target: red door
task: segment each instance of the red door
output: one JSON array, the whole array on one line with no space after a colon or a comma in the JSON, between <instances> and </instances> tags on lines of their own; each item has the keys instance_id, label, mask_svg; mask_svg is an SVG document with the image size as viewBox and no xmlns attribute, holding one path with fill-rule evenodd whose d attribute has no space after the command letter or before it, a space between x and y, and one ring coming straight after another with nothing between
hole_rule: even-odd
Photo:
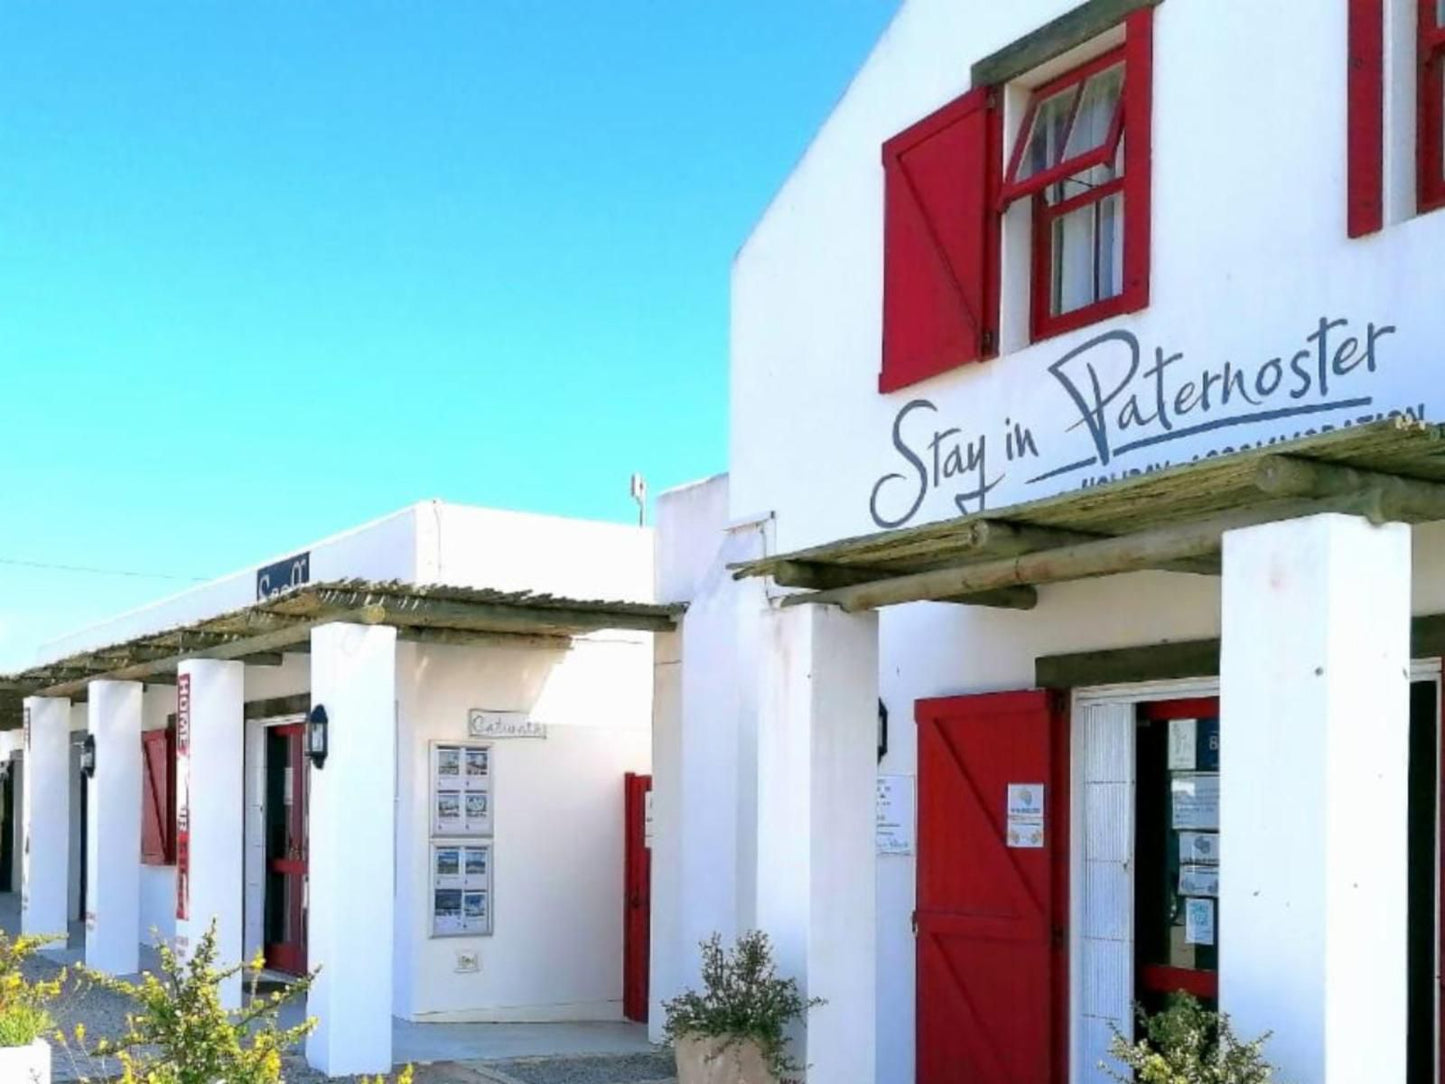
<instances>
[{"instance_id":1,"label":"red door","mask_svg":"<svg viewBox=\"0 0 1445 1084\"><path fill-rule=\"evenodd\" d=\"M302 750L303 724L268 727L266 734L266 861L264 953L268 968L297 976L306 973L307 831L307 763Z\"/></svg>"},{"instance_id":2,"label":"red door","mask_svg":"<svg viewBox=\"0 0 1445 1084\"><path fill-rule=\"evenodd\" d=\"M625 781L624 965L623 970L624 1015L631 1021L646 1022L648 1015L650 936L650 849L647 837L647 800L651 785L651 776L626 773Z\"/></svg>"},{"instance_id":3,"label":"red door","mask_svg":"<svg viewBox=\"0 0 1445 1084\"><path fill-rule=\"evenodd\" d=\"M1065 1055L1068 760L1067 719L1056 693L1033 691L918 702L919 783L917 917L917 1080L919 1084L1059 1084L1066 1080Z\"/></svg>"}]
</instances>

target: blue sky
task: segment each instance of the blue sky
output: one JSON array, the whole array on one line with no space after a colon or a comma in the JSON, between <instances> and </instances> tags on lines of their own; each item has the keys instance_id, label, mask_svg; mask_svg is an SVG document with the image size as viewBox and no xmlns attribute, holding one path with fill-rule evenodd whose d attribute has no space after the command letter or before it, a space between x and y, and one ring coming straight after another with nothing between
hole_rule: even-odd
<instances>
[{"instance_id":1,"label":"blue sky","mask_svg":"<svg viewBox=\"0 0 1445 1084\"><path fill-rule=\"evenodd\" d=\"M524 0L170 0L8 0L0 22L0 391L7 406L0 450L0 670L25 660L43 639L427 497L587 517L629 519L628 475L641 469L654 491L726 468L727 277L732 256L893 13L898 0L730 0L726 3ZM143 572L143 576L102 575L31 567L17 561Z\"/></svg>"}]
</instances>

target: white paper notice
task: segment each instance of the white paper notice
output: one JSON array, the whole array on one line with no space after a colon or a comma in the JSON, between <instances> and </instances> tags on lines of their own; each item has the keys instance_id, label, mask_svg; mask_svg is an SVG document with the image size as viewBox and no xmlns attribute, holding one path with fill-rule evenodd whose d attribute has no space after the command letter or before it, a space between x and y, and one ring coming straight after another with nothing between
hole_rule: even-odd
<instances>
[{"instance_id":1,"label":"white paper notice","mask_svg":"<svg viewBox=\"0 0 1445 1084\"><path fill-rule=\"evenodd\" d=\"M1213 945L1215 941L1215 901L1211 899L1192 899L1185 899L1185 940L1187 944L1198 945Z\"/></svg>"},{"instance_id":2,"label":"white paper notice","mask_svg":"<svg viewBox=\"0 0 1445 1084\"><path fill-rule=\"evenodd\" d=\"M1210 832L1183 831L1179 833L1179 850L1181 863L1202 864L1219 864L1219 834Z\"/></svg>"},{"instance_id":3,"label":"white paper notice","mask_svg":"<svg viewBox=\"0 0 1445 1084\"><path fill-rule=\"evenodd\" d=\"M1184 770L1189 772L1197 767L1196 757L1197 741L1197 719L1173 719L1169 721L1168 744L1168 769L1172 771Z\"/></svg>"},{"instance_id":4,"label":"white paper notice","mask_svg":"<svg viewBox=\"0 0 1445 1084\"><path fill-rule=\"evenodd\" d=\"M1183 896L1212 897L1217 898L1219 893L1219 866L1210 866L1185 864L1180 869L1179 894Z\"/></svg>"},{"instance_id":5,"label":"white paper notice","mask_svg":"<svg viewBox=\"0 0 1445 1084\"><path fill-rule=\"evenodd\" d=\"M915 790L913 776L881 775L877 777L876 802L876 850L878 854L908 855L914 852L915 808Z\"/></svg>"},{"instance_id":6,"label":"white paper notice","mask_svg":"<svg viewBox=\"0 0 1445 1084\"><path fill-rule=\"evenodd\" d=\"M1041 783L1008 784L1007 791L1007 810L1006 843L1011 848L1033 849L1042 848L1045 844L1044 818L1045 806L1045 785Z\"/></svg>"},{"instance_id":7,"label":"white paper notice","mask_svg":"<svg viewBox=\"0 0 1445 1084\"><path fill-rule=\"evenodd\" d=\"M1219 777L1217 772L1175 776L1171 782L1172 812L1172 826L1176 829L1206 830L1215 831L1219 825Z\"/></svg>"}]
</instances>

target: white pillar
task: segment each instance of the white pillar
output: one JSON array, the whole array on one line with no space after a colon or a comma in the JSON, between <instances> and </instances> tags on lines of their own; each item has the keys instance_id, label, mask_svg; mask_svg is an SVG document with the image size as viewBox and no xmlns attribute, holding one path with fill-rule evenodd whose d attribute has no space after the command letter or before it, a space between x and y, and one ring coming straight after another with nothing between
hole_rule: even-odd
<instances>
[{"instance_id":1,"label":"white pillar","mask_svg":"<svg viewBox=\"0 0 1445 1084\"><path fill-rule=\"evenodd\" d=\"M1266 1053L1282 1078L1301 1084L1401 1084L1405 1080L1409 658L1411 559L1409 527L1395 524L1375 528L1360 518L1322 515L1230 532L1224 538L1221 685L1221 893L1219 908L1221 1006L1245 1038L1273 1030Z\"/></svg>"},{"instance_id":2,"label":"white pillar","mask_svg":"<svg viewBox=\"0 0 1445 1084\"><path fill-rule=\"evenodd\" d=\"M64 938L68 932L70 762L69 699L31 697L24 700L25 777L22 800L24 843L22 862L22 932L27 935L57 936Z\"/></svg>"},{"instance_id":3,"label":"white pillar","mask_svg":"<svg viewBox=\"0 0 1445 1084\"><path fill-rule=\"evenodd\" d=\"M193 658L180 663L177 681L178 755L181 728L186 728L186 755L177 761L177 802L185 804L184 821L188 832L185 879L178 886L178 896L184 890L187 899L177 901L177 938L186 953L198 943L213 921L217 928L218 965L228 967L243 960L244 852L243 848L244 668L243 662ZM237 974L220 988L223 1006L236 1009L241 1004L242 978Z\"/></svg>"},{"instance_id":4,"label":"white pillar","mask_svg":"<svg viewBox=\"0 0 1445 1084\"><path fill-rule=\"evenodd\" d=\"M870 1084L876 1078L875 817L878 677L878 622L875 614L848 614L828 606L806 605L781 611L767 622L758 726L758 922L774 941L782 973L798 976L807 996L825 998L827 1003L810 1011L796 1057L808 1066L809 1084Z\"/></svg>"},{"instance_id":5,"label":"white pillar","mask_svg":"<svg viewBox=\"0 0 1445 1084\"><path fill-rule=\"evenodd\" d=\"M329 722L329 752L323 768L310 773L308 964L322 970L308 997L308 1011L319 1023L305 1044L309 1064L330 1075L388 1072L392 1067L392 1018L393 966L396 629L336 623L314 628L311 637L311 700L326 710ZM408 846L425 846L425 839L408 840Z\"/></svg>"},{"instance_id":6,"label":"white pillar","mask_svg":"<svg viewBox=\"0 0 1445 1084\"><path fill-rule=\"evenodd\" d=\"M95 746L95 774L89 781L86 823L86 914L85 963L91 968L119 976L139 972L139 940L141 815L143 758L141 744L143 688L139 682L98 680L88 683L88 729Z\"/></svg>"},{"instance_id":7,"label":"white pillar","mask_svg":"<svg viewBox=\"0 0 1445 1084\"><path fill-rule=\"evenodd\" d=\"M651 1042L664 1042L664 1001L677 995L683 985L680 928L681 873L682 747L683 708L682 703L682 632L674 631L655 634L652 737L652 804L651 885L648 1034ZM694 945L689 951L696 956Z\"/></svg>"}]
</instances>

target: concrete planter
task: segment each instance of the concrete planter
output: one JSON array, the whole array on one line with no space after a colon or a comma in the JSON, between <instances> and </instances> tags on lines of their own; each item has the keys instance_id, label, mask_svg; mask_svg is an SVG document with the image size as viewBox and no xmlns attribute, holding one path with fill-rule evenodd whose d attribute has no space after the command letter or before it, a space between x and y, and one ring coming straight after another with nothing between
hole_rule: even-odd
<instances>
[{"instance_id":1,"label":"concrete planter","mask_svg":"<svg viewBox=\"0 0 1445 1084\"><path fill-rule=\"evenodd\" d=\"M51 1084L51 1048L45 1040L37 1039L28 1046L0 1048L0 1080L10 1084Z\"/></svg>"},{"instance_id":2,"label":"concrete planter","mask_svg":"<svg viewBox=\"0 0 1445 1084\"><path fill-rule=\"evenodd\" d=\"M678 1073L678 1084L780 1084L769 1068L757 1044L751 1040L737 1041L708 1037L689 1037L678 1038L675 1049Z\"/></svg>"}]
</instances>

